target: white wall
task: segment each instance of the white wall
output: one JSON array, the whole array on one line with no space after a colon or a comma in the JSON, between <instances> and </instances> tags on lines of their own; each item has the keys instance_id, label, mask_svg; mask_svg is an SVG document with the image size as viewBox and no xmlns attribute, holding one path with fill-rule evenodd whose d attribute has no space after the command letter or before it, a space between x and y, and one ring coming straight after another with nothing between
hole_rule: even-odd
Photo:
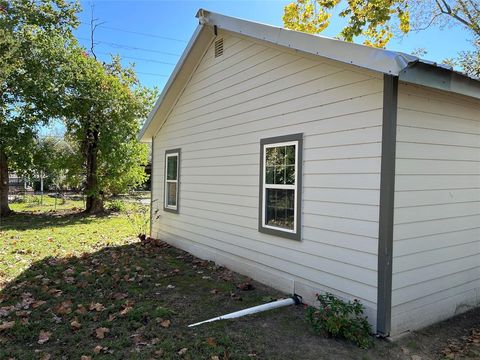
<instances>
[{"instance_id":1,"label":"white wall","mask_svg":"<svg viewBox=\"0 0 480 360\"><path fill-rule=\"evenodd\" d=\"M401 84L399 93L397 142L394 242L393 258L392 332L396 333L425 326L469 309L480 302L480 102L446 93L436 92L413 86Z\"/></svg>"},{"instance_id":2,"label":"white wall","mask_svg":"<svg viewBox=\"0 0 480 360\"><path fill-rule=\"evenodd\" d=\"M383 85L383 77L357 68L311 57L303 57L293 52L237 37L224 35L225 52L222 57L214 59L212 48L207 52L167 120L155 138L154 155L153 198L163 199L163 182L164 154L166 149L181 148L181 165L179 214L160 211L161 217L153 224L153 236L165 240L198 256L210 259L288 293L297 292L311 302L316 292L327 290L347 298L359 298L367 307L371 321L375 322L377 290L377 251ZM289 240L258 232L259 157L260 139L304 132L302 241ZM162 204L160 199L155 203L160 209Z\"/></svg>"}]
</instances>

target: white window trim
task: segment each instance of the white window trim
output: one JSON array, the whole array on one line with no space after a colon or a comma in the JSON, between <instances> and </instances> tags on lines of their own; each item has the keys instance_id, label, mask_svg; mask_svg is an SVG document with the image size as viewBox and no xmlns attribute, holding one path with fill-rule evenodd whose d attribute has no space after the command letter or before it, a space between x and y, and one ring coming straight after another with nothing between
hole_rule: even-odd
<instances>
[{"instance_id":1,"label":"white window trim","mask_svg":"<svg viewBox=\"0 0 480 360\"><path fill-rule=\"evenodd\" d=\"M297 211L299 211L298 206L297 198L298 194L298 179L299 141L287 141L283 142L268 144L264 144L262 149L263 153L263 179L262 190L263 194L262 199L262 227L265 228L283 232L293 234L297 234ZM286 185L278 184L266 184L266 153L268 148L288 146L290 145L295 145L295 185L285 184ZM266 189L281 189L294 190L294 225L293 230L283 228L269 225L266 224Z\"/></svg>"},{"instance_id":2,"label":"white window trim","mask_svg":"<svg viewBox=\"0 0 480 360\"><path fill-rule=\"evenodd\" d=\"M169 210L178 211L179 186L179 178L180 156L180 151L173 151L171 152L166 152L165 159L165 172L164 195L164 208ZM177 157L177 169L176 180L168 180L168 159L171 157ZM168 183L176 183L176 197L175 206L168 204Z\"/></svg>"}]
</instances>

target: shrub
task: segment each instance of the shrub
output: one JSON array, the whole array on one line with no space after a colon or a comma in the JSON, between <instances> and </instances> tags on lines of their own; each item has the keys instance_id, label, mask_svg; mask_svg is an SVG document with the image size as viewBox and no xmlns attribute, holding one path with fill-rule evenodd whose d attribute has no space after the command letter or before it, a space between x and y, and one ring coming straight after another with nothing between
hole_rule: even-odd
<instances>
[{"instance_id":1,"label":"shrub","mask_svg":"<svg viewBox=\"0 0 480 360\"><path fill-rule=\"evenodd\" d=\"M306 318L312 327L314 331L327 337L342 338L353 342L358 346L362 348L368 348L373 344L372 331L371 327L363 313L364 309L363 305L356 299L352 303L351 301L345 302L337 298L332 293L328 293L316 296L321 305L317 308L311 306L307 308Z\"/></svg>"},{"instance_id":2,"label":"shrub","mask_svg":"<svg viewBox=\"0 0 480 360\"><path fill-rule=\"evenodd\" d=\"M124 212L126 211L126 207L125 203L121 200L115 199L111 200L106 204L106 206L107 210L115 212Z\"/></svg>"}]
</instances>

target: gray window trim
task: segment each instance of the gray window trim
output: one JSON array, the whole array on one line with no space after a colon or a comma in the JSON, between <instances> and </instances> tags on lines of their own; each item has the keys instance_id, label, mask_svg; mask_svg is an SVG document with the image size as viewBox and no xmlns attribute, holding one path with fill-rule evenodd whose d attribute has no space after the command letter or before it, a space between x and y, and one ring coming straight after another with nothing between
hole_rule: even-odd
<instances>
[{"instance_id":1,"label":"gray window trim","mask_svg":"<svg viewBox=\"0 0 480 360\"><path fill-rule=\"evenodd\" d=\"M302 169L303 159L303 133L297 133L299 134L294 134L282 136L263 139L260 140L260 161L259 184L259 201L258 224L258 231L267 234L294 240L301 240L301 231L302 225L301 220L302 206L301 208L302 194L302 187L303 173ZM296 207L295 211L296 223L296 232L294 233L263 227L263 202L264 194L263 187L264 147L265 145L286 142L291 142L296 140L298 143L297 163L296 200Z\"/></svg>"},{"instance_id":2,"label":"gray window trim","mask_svg":"<svg viewBox=\"0 0 480 360\"><path fill-rule=\"evenodd\" d=\"M165 158L164 171L164 176L163 205L163 210L167 212L179 213L180 186L181 152L181 148L166 150L164 160ZM177 162L177 194L176 208L174 209L167 207L166 200L166 194L167 172L166 174L167 166L167 156L173 153L178 153Z\"/></svg>"},{"instance_id":3,"label":"gray window trim","mask_svg":"<svg viewBox=\"0 0 480 360\"><path fill-rule=\"evenodd\" d=\"M396 140L397 120L398 88L398 76L384 75L383 115L382 126L382 146L381 169L380 200L379 223L378 258L377 318L377 334L381 336L386 337L390 335L391 327L392 291L392 271L393 249L394 205L395 181Z\"/></svg>"}]
</instances>

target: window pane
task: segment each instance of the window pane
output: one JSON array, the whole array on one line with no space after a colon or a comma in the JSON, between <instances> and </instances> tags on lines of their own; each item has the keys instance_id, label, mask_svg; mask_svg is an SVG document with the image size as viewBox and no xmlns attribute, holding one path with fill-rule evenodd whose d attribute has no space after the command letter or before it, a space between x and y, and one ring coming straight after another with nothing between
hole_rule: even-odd
<instances>
[{"instance_id":1,"label":"window pane","mask_svg":"<svg viewBox=\"0 0 480 360\"><path fill-rule=\"evenodd\" d=\"M285 161L285 146L281 146L279 147L270 147L266 148L266 164L267 166L280 165L284 165Z\"/></svg>"},{"instance_id":2,"label":"window pane","mask_svg":"<svg viewBox=\"0 0 480 360\"><path fill-rule=\"evenodd\" d=\"M286 165L295 165L295 145L288 145L290 146L286 146L286 151L285 149L286 155Z\"/></svg>"},{"instance_id":3,"label":"window pane","mask_svg":"<svg viewBox=\"0 0 480 360\"><path fill-rule=\"evenodd\" d=\"M265 221L266 225L277 227L290 230L294 230L294 216L295 218L294 199L295 194L294 190L278 189L266 189L266 217Z\"/></svg>"},{"instance_id":4,"label":"window pane","mask_svg":"<svg viewBox=\"0 0 480 360\"><path fill-rule=\"evenodd\" d=\"M176 206L177 204L177 183L175 182L168 182L167 185L167 206Z\"/></svg>"},{"instance_id":5,"label":"window pane","mask_svg":"<svg viewBox=\"0 0 480 360\"><path fill-rule=\"evenodd\" d=\"M275 168L275 166L267 166L266 169L266 183L269 184L274 184Z\"/></svg>"},{"instance_id":6,"label":"window pane","mask_svg":"<svg viewBox=\"0 0 480 360\"><path fill-rule=\"evenodd\" d=\"M285 177L285 184L294 185L295 183L295 165L288 165L286 166Z\"/></svg>"},{"instance_id":7,"label":"window pane","mask_svg":"<svg viewBox=\"0 0 480 360\"><path fill-rule=\"evenodd\" d=\"M167 158L167 180L177 180L177 156L170 156L168 157Z\"/></svg>"},{"instance_id":8,"label":"window pane","mask_svg":"<svg viewBox=\"0 0 480 360\"><path fill-rule=\"evenodd\" d=\"M266 154L266 177L265 182L267 184L286 185L284 184L295 185L295 145L289 145L287 146L282 146L266 148L265 150Z\"/></svg>"},{"instance_id":9,"label":"window pane","mask_svg":"<svg viewBox=\"0 0 480 360\"><path fill-rule=\"evenodd\" d=\"M275 173L274 184L285 184L285 166L281 165L279 166L275 166Z\"/></svg>"}]
</instances>

